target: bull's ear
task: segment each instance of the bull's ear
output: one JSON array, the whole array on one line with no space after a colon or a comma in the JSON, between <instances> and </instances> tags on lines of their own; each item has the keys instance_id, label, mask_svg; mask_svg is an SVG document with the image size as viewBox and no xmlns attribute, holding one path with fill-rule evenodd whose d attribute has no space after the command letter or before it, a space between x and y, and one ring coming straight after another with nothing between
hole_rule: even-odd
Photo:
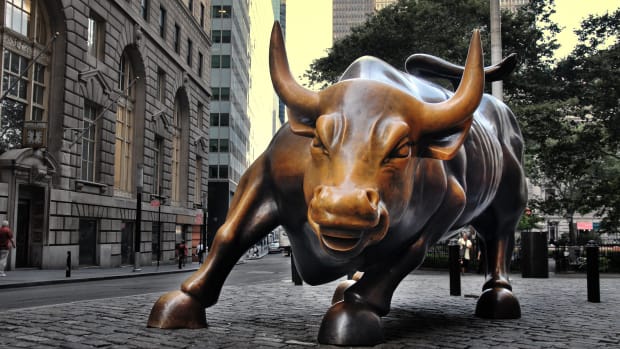
<instances>
[{"instance_id":1,"label":"bull's ear","mask_svg":"<svg viewBox=\"0 0 620 349\"><path fill-rule=\"evenodd\" d=\"M291 131L297 135L307 137L314 137L315 133L315 120L310 118L304 117L298 112L291 109L292 108L287 108L288 120L290 127Z\"/></svg>"},{"instance_id":2,"label":"bull's ear","mask_svg":"<svg viewBox=\"0 0 620 349\"><path fill-rule=\"evenodd\" d=\"M455 128L441 132L423 135L420 137L418 149L421 157L426 157L441 160L450 160L456 155L468 134L473 120L473 118L469 118L468 120Z\"/></svg>"}]
</instances>

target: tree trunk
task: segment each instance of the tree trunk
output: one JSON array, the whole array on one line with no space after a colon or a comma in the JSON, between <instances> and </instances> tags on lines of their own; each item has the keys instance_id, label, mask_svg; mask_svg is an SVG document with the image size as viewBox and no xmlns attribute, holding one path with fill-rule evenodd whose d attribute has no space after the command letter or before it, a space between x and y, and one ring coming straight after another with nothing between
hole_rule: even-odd
<instances>
[{"instance_id":1,"label":"tree trunk","mask_svg":"<svg viewBox=\"0 0 620 349\"><path fill-rule=\"evenodd\" d=\"M490 0L490 13L491 49L491 63L494 64L501 62L502 57L501 22L500 0ZM503 85L502 81L492 82L492 95L500 100L503 100Z\"/></svg>"}]
</instances>

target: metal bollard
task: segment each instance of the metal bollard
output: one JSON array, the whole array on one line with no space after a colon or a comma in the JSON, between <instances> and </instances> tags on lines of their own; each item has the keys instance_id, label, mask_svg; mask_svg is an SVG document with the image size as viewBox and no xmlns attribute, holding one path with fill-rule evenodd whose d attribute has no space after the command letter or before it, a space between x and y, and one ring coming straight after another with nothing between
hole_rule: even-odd
<instances>
[{"instance_id":1,"label":"metal bollard","mask_svg":"<svg viewBox=\"0 0 620 349\"><path fill-rule=\"evenodd\" d=\"M448 245L449 247L449 262L450 284L450 296L460 296L461 294L460 266L459 259L459 249L460 247L456 239L451 239Z\"/></svg>"},{"instance_id":2,"label":"metal bollard","mask_svg":"<svg viewBox=\"0 0 620 349\"><path fill-rule=\"evenodd\" d=\"M599 266L599 247L595 241L591 240L586 244L587 284L587 297L589 302L600 303L600 289Z\"/></svg>"},{"instance_id":3,"label":"metal bollard","mask_svg":"<svg viewBox=\"0 0 620 349\"><path fill-rule=\"evenodd\" d=\"M290 256L291 260L291 264L292 280L294 283L294 285L302 285L303 283L303 281L300 275L297 270L293 256L293 252L291 250Z\"/></svg>"},{"instance_id":4,"label":"metal bollard","mask_svg":"<svg viewBox=\"0 0 620 349\"><path fill-rule=\"evenodd\" d=\"M71 277L71 251L67 251L66 268L66 277Z\"/></svg>"}]
</instances>

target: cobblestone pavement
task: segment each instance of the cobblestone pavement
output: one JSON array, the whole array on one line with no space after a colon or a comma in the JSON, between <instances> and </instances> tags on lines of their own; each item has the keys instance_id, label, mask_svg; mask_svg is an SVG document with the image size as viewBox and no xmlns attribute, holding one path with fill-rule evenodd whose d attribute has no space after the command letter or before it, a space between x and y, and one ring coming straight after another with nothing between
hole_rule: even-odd
<instances>
[{"instance_id":1,"label":"cobblestone pavement","mask_svg":"<svg viewBox=\"0 0 620 349\"><path fill-rule=\"evenodd\" d=\"M225 286L218 304L206 310L209 328L196 330L172 330L150 329L145 326L151 307L160 294L151 294L86 301L5 311L0 315L0 347L9 348L263 348L331 347L317 345L316 339L322 316L327 309L336 283L319 286L295 286L288 282L276 282L268 284L239 286ZM447 273L427 272L415 272L403 281L394 296L390 314L383 319L386 342L376 348L481 348L494 347L517 348L620 348L620 278L601 278L601 303L588 303L585 277L555 277L547 279L524 279L518 276L513 277L513 288L522 306L522 318L517 320L491 321L473 317L476 299L484 278L477 275L467 275L462 278L462 297L449 297L449 282Z\"/></svg>"}]
</instances>

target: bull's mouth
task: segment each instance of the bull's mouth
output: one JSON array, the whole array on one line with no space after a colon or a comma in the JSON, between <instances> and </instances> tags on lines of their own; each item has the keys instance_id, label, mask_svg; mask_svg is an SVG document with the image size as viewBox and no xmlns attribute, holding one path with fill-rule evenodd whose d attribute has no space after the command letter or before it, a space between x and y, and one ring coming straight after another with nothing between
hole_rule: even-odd
<instances>
[{"instance_id":1,"label":"bull's mouth","mask_svg":"<svg viewBox=\"0 0 620 349\"><path fill-rule=\"evenodd\" d=\"M334 229L321 229L320 234L322 241L326 247L336 251L343 252L352 250L359 244L362 239L362 232L358 230Z\"/></svg>"},{"instance_id":2,"label":"bull's mouth","mask_svg":"<svg viewBox=\"0 0 620 349\"><path fill-rule=\"evenodd\" d=\"M309 216L309 223L312 228L326 249L333 252L349 254L355 254L361 252L365 247L380 242L385 236L389 226L389 217L386 210L381 210L379 224L369 227L362 228L358 227L353 228L328 225L322 225L313 220Z\"/></svg>"}]
</instances>

